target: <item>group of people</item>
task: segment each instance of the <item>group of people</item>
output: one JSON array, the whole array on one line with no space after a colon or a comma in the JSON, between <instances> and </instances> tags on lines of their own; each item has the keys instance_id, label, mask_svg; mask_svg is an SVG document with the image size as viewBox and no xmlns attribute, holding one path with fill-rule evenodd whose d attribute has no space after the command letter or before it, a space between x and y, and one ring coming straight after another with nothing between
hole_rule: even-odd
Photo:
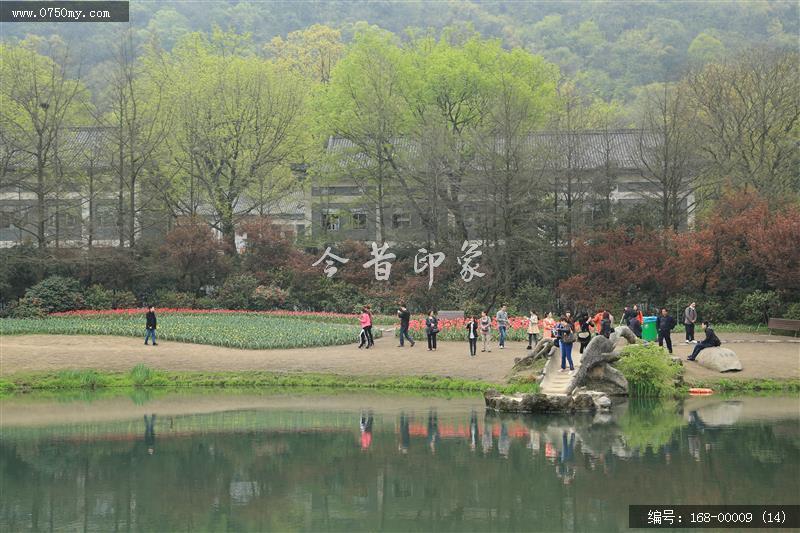
<instances>
[{"instance_id":1,"label":"group of people","mask_svg":"<svg viewBox=\"0 0 800 533\"><path fill-rule=\"evenodd\" d=\"M613 331L615 322L614 316L606 309L602 308L593 314L586 311L574 316L568 310L556 320L550 311L542 320L534 309L529 312L527 332L528 338L527 349L531 349L542 337L555 339L561 353L561 372L575 372L572 353L574 343L578 343L582 355L593 336L601 335L608 338ZM482 347L481 352L491 352L491 341L494 324L487 312L483 311L480 316L474 315L468 318L465 325L470 357L476 357L479 341ZM707 337L701 343L695 340L695 325L698 319L696 303L692 302L684 309L683 322L686 333L686 343L696 345L688 360L694 361L703 349L722 344L707 320L701 323ZM666 346L669 353L673 354L672 332L679 322L669 312L667 308L661 308L656 320L658 346ZM643 311L637 305L625 307L619 324L627 326L637 337L641 338L644 321ZM413 348L415 342L409 333L411 314L404 302L399 302L397 313L400 322L398 347L404 347L407 340ZM359 348L371 348L374 344L372 329L372 310L368 304L362 310L360 317L361 331ZM425 330L429 352L437 350L437 336L440 330L438 317L435 311L430 310L425 320ZM509 317L506 305L501 305L495 316L499 349L504 349L508 335Z\"/></svg>"}]
</instances>

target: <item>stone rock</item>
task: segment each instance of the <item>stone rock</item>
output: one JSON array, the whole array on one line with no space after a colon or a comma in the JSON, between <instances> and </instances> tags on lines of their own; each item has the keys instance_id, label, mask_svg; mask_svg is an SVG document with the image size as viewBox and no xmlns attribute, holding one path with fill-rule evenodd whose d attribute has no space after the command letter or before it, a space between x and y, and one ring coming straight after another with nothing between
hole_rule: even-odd
<instances>
[{"instance_id":1,"label":"stone rock","mask_svg":"<svg viewBox=\"0 0 800 533\"><path fill-rule=\"evenodd\" d=\"M674 363L676 363L682 366L683 366L683 360L681 357L673 356L669 359Z\"/></svg>"},{"instance_id":2,"label":"stone rock","mask_svg":"<svg viewBox=\"0 0 800 533\"><path fill-rule=\"evenodd\" d=\"M619 396L623 396L628 394L629 386L628 381L619 370L608 364L601 364L587 371L586 376L582 383L582 385L589 389L610 395Z\"/></svg>"},{"instance_id":3,"label":"stone rock","mask_svg":"<svg viewBox=\"0 0 800 533\"><path fill-rule=\"evenodd\" d=\"M525 413L589 412L608 411L611 406L611 400L603 393L596 391L582 391L571 396L563 395L547 395L543 393L506 395L500 394L493 390L488 390L484 395L487 408L502 412Z\"/></svg>"},{"instance_id":4,"label":"stone rock","mask_svg":"<svg viewBox=\"0 0 800 533\"><path fill-rule=\"evenodd\" d=\"M711 347L702 350L696 358L696 362L702 366L718 372L740 371L743 367L739 359L733 351L727 348L719 347Z\"/></svg>"}]
</instances>

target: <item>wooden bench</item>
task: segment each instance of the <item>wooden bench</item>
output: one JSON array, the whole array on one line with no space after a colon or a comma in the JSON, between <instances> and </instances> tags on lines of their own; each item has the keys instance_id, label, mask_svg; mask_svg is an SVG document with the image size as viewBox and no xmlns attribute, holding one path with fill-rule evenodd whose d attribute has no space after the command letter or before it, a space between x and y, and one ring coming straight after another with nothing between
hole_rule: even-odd
<instances>
[{"instance_id":1,"label":"wooden bench","mask_svg":"<svg viewBox=\"0 0 800 533\"><path fill-rule=\"evenodd\" d=\"M768 323L768 328L771 336L773 329L788 331L794 331L796 337L799 330L800 332L800 320L791 319L775 318L769 318Z\"/></svg>"},{"instance_id":2,"label":"wooden bench","mask_svg":"<svg viewBox=\"0 0 800 533\"><path fill-rule=\"evenodd\" d=\"M440 319L448 320L461 319L465 319L465 312L462 310L441 310L443 311L438 311L437 316Z\"/></svg>"}]
</instances>

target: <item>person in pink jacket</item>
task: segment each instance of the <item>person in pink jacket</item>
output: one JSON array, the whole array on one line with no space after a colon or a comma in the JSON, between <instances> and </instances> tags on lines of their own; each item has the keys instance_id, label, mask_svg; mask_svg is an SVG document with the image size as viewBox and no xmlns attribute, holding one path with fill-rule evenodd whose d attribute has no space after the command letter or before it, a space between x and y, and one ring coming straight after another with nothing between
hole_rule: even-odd
<instances>
[{"instance_id":1,"label":"person in pink jacket","mask_svg":"<svg viewBox=\"0 0 800 533\"><path fill-rule=\"evenodd\" d=\"M360 338L360 343L358 347L360 349L365 346L367 350L374 345L374 340L372 334L372 313L369 305L363 307L359 318L361 327Z\"/></svg>"}]
</instances>

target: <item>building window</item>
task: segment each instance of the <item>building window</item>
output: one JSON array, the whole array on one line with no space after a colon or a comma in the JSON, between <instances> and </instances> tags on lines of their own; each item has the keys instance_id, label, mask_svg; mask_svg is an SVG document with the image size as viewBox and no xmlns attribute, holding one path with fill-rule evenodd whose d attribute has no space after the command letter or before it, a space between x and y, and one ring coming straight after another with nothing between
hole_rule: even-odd
<instances>
[{"instance_id":1,"label":"building window","mask_svg":"<svg viewBox=\"0 0 800 533\"><path fill-rule=\"evenodd\" d=\"M14 216L13 212L4 211L0 211L0 229L6 229L13 228L14 224Z\"/></svg>"},{"instance_id":2,"label":"building window","mask_svg":"<svg viewBox=\"0 0 800 533\"><path fill-rule=\"evenodd\" d=\"M95 228L110 228L115 227L117 223L116 210L114 206L98 206L95 211L95 215L93 223Z\"/></svg>"},{"instance_id":3,"label":"building window","mask_svg":"<svg viewBox=\"0 0 800 533\"><path fill-rule=\"evenodd\" d=\"M340 227L340 218L338 213L332 212L323 212L322 215L322 227L327 231L339 231Z\"/></svg>"},{"instance_id":4,"label":"building window","mask_svg":"<svg viewBox=\"0 0 800 533\"><path fill-rule=\"evenodd\" d=\"M67 208L57 213L58 221L60 228L75 228L81 225L81 220L80 213L76 210L72 208Z\"/></svg>"},{"instance_id":5,"label":"building window","mask_svg":"<svg viewBox=\"0 0 800 533\"><path fill-rule=\"evenodd\" d=\"M352 229L367 229L367 216L365 212L361 211L352 211Z\"/></svg>"},{"instance_id":6,"label":"building window","mask_svg":"<svg viewBox=\"0 0 800 533\"><path fill-rule=\"evenodd\" d=\"M398 212L393 214L392 219L392 227L395 229L402 228L406 228L410 226L410 215L405 212Z\"/></svg>"}]
</instances>

